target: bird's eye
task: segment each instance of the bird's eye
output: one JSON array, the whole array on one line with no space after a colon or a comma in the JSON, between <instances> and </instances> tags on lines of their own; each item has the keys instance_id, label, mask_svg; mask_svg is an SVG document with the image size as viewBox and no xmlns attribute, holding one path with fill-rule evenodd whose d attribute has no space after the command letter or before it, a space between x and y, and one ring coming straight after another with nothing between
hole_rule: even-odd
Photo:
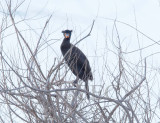
<instances>
[{"instance_id":1,"label":"bird's eye","mask_svg":"<svg viewBox=\"0 0 160 123\"><path fill-rule=\"evenodd\" d=\"M65 33L65 38L69 38L70 34L69 36L69 33Z\"/></svg>"}]
</instances>

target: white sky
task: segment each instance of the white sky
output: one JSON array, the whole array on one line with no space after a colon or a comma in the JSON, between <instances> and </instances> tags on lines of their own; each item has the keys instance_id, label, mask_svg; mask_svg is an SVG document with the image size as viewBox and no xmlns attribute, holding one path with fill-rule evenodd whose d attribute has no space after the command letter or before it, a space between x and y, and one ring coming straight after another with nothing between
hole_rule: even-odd
<instances>
[{"instance_id":1,"label":"white sky","mask_svg":"<svg viewBox=\"0 0 160 123\"><path fill-rule=\"evenodd\" d=\"M93 30L91 36L84 40L78 45L88 57L92 65L95 60L95 50L99 57L97 58L99 62L98 64L102 64L103 55L106 51L105 52L106 46L106 41L107 39L109 49L114 48L111 45L113 25L115 19L131 25L131 26L135 27L149 37L156 41L160 41L160 1L156 0L93 0L80 0L82 1L74 0L68 0L70 1L62 0L26 0L22 5L16 12L16 21L20 20L25 17L26 18L32 18L24 23L18 24L19 30L23 30L31 28L35 30L31 33L32 32L24 32L24 35L27 41L31 44L35 44L41 31L42 30L36 29L44 26L45 22L52 13L53 15L48 28L45 34L51 33L48 39L62 39L63 37L61 31L67 29L72 29L73 31L71 42L74 42L87 34L90 28L88 28L92 23L93 19L95 19L95 25ZM117 27L120 38L122 43L122 47L124 52L128 52L133 51L152 44L155 43L139 33L138 32L139 44L137 38L137 32L133 29L123 24L117 22ZM10 36L4 39L4 43L6 47L6 52L9 52L17 47L17 42L13 43L14 37ZM159 46L157 44L142 51L142 58L143 58L154 53L159 52ZM158 69L160 60L158 58L159 54L151 56L148 60L148 64ZM135 53L126 54L126 59L136 64L139 60L139 52L133 52ZM51 54L54 50L56 53L56 57L60 56L61 54L59 47L62 41L59 41L50 47L52 47ZM116 37L117 36L115 30L113 36L115 41L117 40ZM15 30L8 29L8 34ZM18 3L12 1L13 7ZM114 19L112 21L104 18ZM43 18L41 19L35 19L37 18ZM115 58L111 59L111 61Z\"/></svg>"},{"instance_id":2,"label":"white sky","mask_svg":"<svg viewBox=\"0 0 160 123\"><path fill-rule=\"evenodd\" d=\"M53 13L53 16L50 23L48 32L55 33L49 37L58 39L63 37L61 31L68 28L73 30L72 39L72 43L76 39L80 39L79 35L87 28L88 28L81 36L82 38L89 30L88 26L89 27L94 19L96 20L94 28L91 37L87 38L86 40L81 42L79 47L84 49L83 51L89 56L94 56L93 52L98 48L97 53L104 54L101 52L105 47L106 32L109 37L111 38L107 40L111 40L112 34L113 25L113 21L108 20L103 18L116 19L125 23L129 24L134 27L135 27L142 32L151 38L156 41L160 41L160 5L158 0L98 0L80 0L82 1L74 0L68 0L70 1L62 0L37 0L31 0L33 1L26 0L26 2L19 8L17 12L17 16L23 18L27 9L28 9L26 18L34 17L35 18L46 17L43 19L35 20L27 22L30 26L34 29L41 27L43 27L45 22L49 16ZM139 41L141 46L138 45L137 35L136 31L127 26L123 24L117 23L117 26L122 43L122 48L128 52L150 45L154 42L145 37L140 34L138 34ZM153 45L155 46L145 49L142 53L143 58L151 54L159 51L159 45ZM56 45L53 45L57 52L59 52L59 46L61 42L57 42ZM158 53L154 61L157 68L159 61L157 58ZM20 31L24 29L24 25L19 27ZM136 52L130 55L136 55L140 52ZM107 27L108 32L105 31ZM133 56L129 59L132 60ZM29 5L29 8L26 7ZM36 30L39 34L38 30Z\"/></svg>"},{"instance_id":3,"label":"white sky","mask_svg":"<svg viewBox=\"0 0 160 123\"><path fill-rule=\"evenodd\" d=\"M92 23L93 19L95 19L95 25L93 30L91 36L81 42L78 46L88 57L92 67L93 63L97 64L102 65L100 68L103 68L103 55L106 51L106 41L107 39L109 49L113 49L113 46L111 44L114 19L118 20L131 25L139 30L151 38L156 41L160 41L160 1L156 0L92 0L80 0L82 1L74 0L68 0L70 1L62 0L26 0L16 12L16 21L20 20L25 17L26 18L32 18L24 23L18 24L19 30L23 30L31 28L35 30L31 32L24 31L23 33L27 41L31 44L35 44L40 34L41 30L36 28L43 28L45 22L52 13L53 15L48 28L44 37L51 33L48 39L62 39L63 37L61 31L67 29L72 29L73 31L71 42L74 42L87 34L90 28L88 28ZM138 33L139 44L137 38L137 32L133 29L123 24L117 22L117 27L120 38L122 43L122 47L124 52L128 52L133 51L152 44L155 43L144 36ZM17 42L13 43L14 36L10 36L4 39L4 43L6 47L6 52L12 52L17 46ZM142 58L143 58L154 53L159 52L159 45L156 44L142 51ZM126 60L136 64L138 63L140 57L139 52L133 52L125 55ZM159 53L148 58L146 62L154 68L159 68L159 64L160 60L158 59ZM61 41L57 41L54 45L51 45L52 49L49 53L53 55L53 57L58 57L62 55L59 48ZM116 58L109 54L109 60L112 62ZM113 38L114 36L114 43L117 39L116 31L114 30ZM8 29L8 34L15 30ZM44 62L47 61L46 57L40 61ZM13 7L18 3L12 1ZM98 56L99 57L95 58L95 50ZM104 18L113 19L112 21ZM94 68L95 72L98 68ZM53 54L53 51L57 53ZM36 19L41 18L43 19ZM97 61L97 63L94 62Z\"/></svg>"}]
</instances>

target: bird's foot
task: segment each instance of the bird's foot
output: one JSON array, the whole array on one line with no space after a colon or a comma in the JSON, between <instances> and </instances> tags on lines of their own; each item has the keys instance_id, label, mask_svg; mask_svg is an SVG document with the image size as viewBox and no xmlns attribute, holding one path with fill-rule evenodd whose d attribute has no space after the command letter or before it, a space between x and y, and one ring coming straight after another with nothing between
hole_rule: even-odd
<instances>
[{"instance_id":1,"label":"bird's foot","mask_svg":"<svg viewBox=\"0 0 160 123\"><path fill-rule=\"evenodd\" d=\"M77 86L78 81L76 79L73 83L74 87L78 87Z\"/></svg>"}]
</instances>

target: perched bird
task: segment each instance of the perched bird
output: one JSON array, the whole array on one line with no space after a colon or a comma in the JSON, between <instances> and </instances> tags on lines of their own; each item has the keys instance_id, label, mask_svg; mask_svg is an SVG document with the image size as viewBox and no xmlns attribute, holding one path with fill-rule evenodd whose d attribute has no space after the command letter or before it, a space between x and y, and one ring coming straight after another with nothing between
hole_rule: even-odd
<instances>
[{"instance_id":1,"label":"perched bird","mask_svg":"<svg viewBox=\"0 0 160 123\"><path fill-rule=\"evenodd\" d=\"M73 83L75 87L79 79L83 80L85 83L85 87L87 91L89 91L88 82L88 80L93 80L93 78L90 65L88 60L87 58L81 50L75 46L70 43L71 35L72 30L64 30L66 31L62 31L62 32L64 36L63 43L62 41L61 47L61 51L63 55L66 62L73 73L76 77L76 79ZM85 94L87 94L87 98L89 99L90 98L88 93Z\"/></svg>"}]
</instances>

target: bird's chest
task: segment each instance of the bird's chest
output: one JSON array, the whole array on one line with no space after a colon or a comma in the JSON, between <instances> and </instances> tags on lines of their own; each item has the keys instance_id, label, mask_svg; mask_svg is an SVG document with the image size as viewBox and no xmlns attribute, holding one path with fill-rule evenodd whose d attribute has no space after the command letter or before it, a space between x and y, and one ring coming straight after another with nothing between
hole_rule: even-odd
<instances>
[{"instance_id":1,"label":"bird's chest","mask_svg":"<svg viewBox=\"0 0 160 123\"><path fill-rule=\"evenodd\" d=\"M71 50L73 49L69 49L65 55L65 59L68 63L68 64L72 63L75 64L73 63L77 62L78 58L78 53L77 53L73 51Z\"/></svg>"},{"instance_id":2,"label":"bird's chest","mask_svg":"<svg viewBox=\"0 0 160 123\"><path fill-rule=\"evenodd\" d=\"M64 57L69 50L70 48L70 45L64 44L62 44L61 47L61 51L63 55Z\"/></svg>"},{"instance_id":3,"label":"bird's chest","mask_svg":"<svg viewBox=\"0 0 160 123\"><path fill-rule=\"evenodd\" d=\"M68 65L75 64L73 63L77 62L78 58L78 53L76 52L71 48L64 48L64 46L62 50L61 50L65 60L66 61Z\"/></svg>"}]
</instances>

